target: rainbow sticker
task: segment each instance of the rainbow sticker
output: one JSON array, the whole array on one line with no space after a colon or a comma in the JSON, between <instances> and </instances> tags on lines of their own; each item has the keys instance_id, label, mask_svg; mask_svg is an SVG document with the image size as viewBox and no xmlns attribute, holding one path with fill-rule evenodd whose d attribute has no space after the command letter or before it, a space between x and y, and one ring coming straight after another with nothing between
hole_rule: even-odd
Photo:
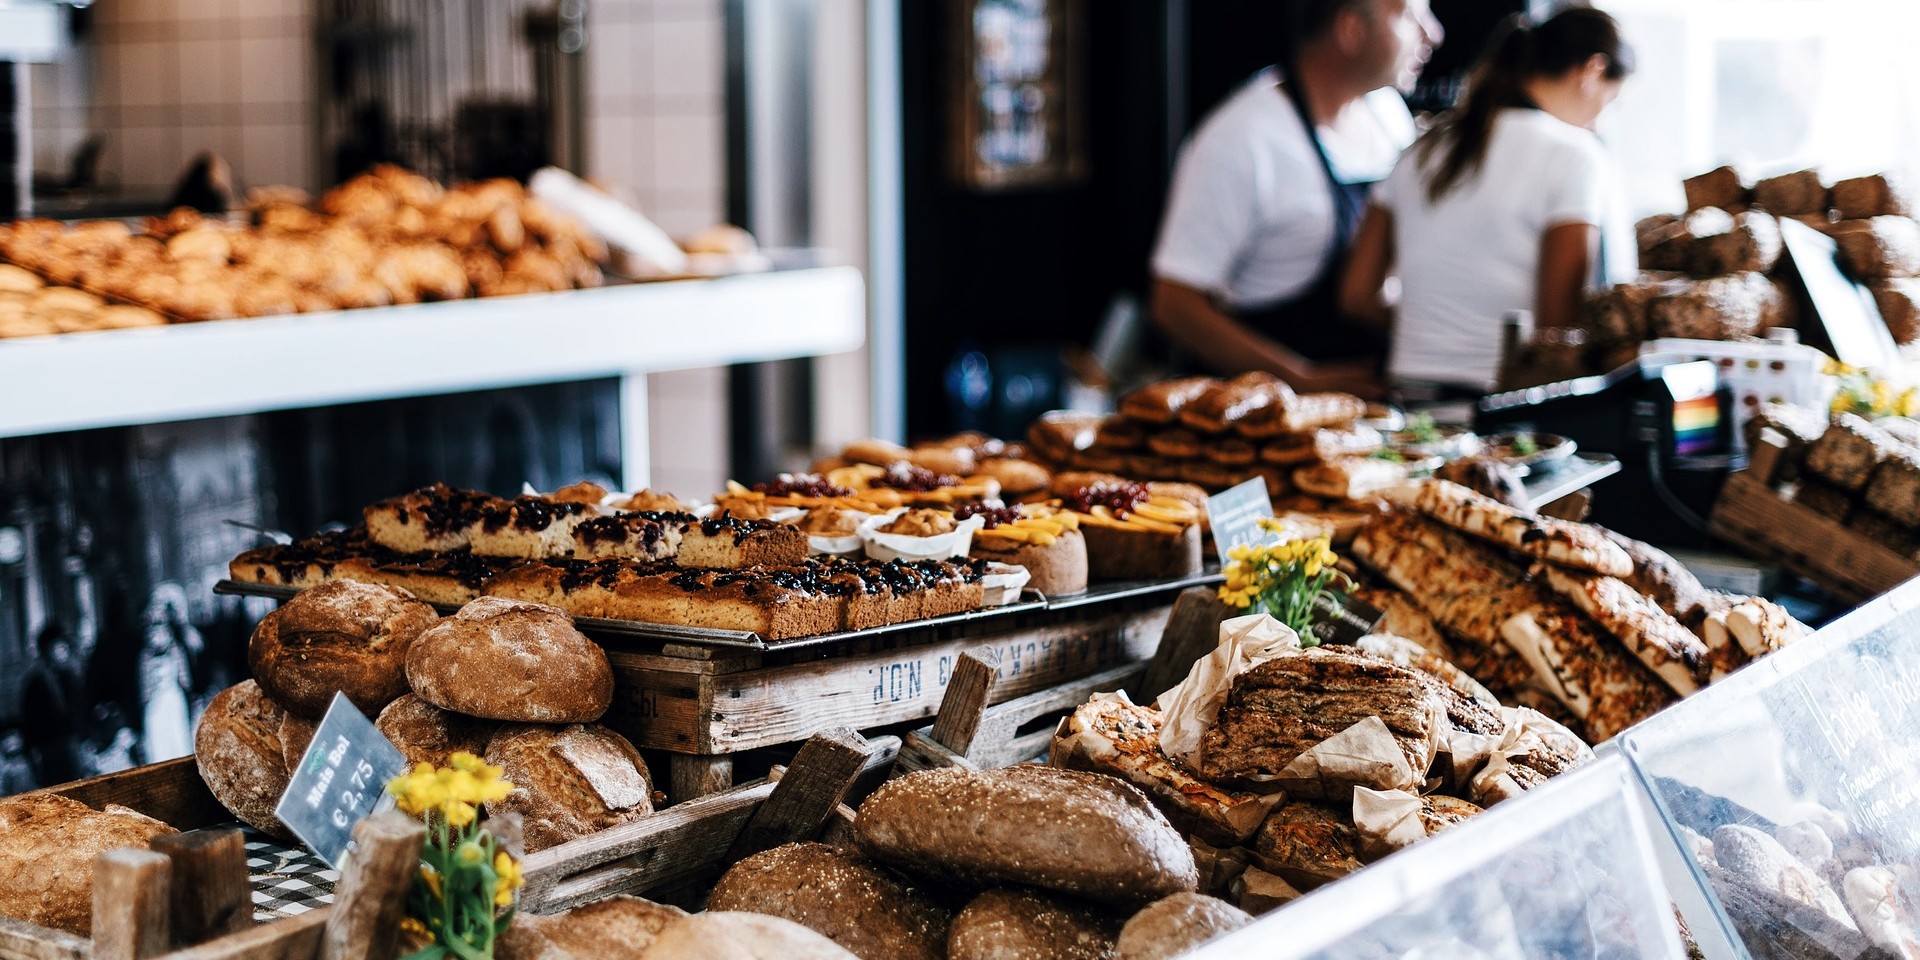
<instances>
[{"instance_id":1,"label":"rainbow sticker","mask_svg":"<svg viewBox=\"0 0 1920 960\"><path fill-rule=\"evenodd\" d=\"M1702 397L1675 401L1672 416L1675 455L1688 456L1711 452L1717 446L1720 411L1717 396L1709 394Z\"/></svg>"}]
</instances>

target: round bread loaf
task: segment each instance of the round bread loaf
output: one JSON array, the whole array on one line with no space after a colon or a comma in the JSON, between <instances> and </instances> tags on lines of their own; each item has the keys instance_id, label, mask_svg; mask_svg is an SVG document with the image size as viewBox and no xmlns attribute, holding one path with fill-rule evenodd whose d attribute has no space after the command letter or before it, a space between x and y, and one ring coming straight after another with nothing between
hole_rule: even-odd
<instances>
[{"instance_id":1,"label":"round bread loaf","mask_svg":"<svg viewBox=\"0 0 1920 960\"><path fill-rule=\"evenodd\" d=\"M599 719L611 704L613 681L606 653L576 630L569 614L552 606L497 597L481 597L422 633L407 655L406 675L415 693L432 705L469 716L527 723L587 723Z\"/></svg>"},{"instance_id":2,"label":"round bread loaf","mask_svg":"<svg viewBox=\"0 0 1920 960\"><path fill-rule=\"evenodd\" d=\"M710 910L750 912L782 917L812 929L863 960L943 960L951 917L947 910L882 869L849 852L815 842L783 845L744 859L727 872L715 886L708 904Z\"/></svg>"},{"instance_id":3,"label":"round bread loaf","mask_svg":"<svg viewBox=\"0 0 1920 960\"><path fill-rule=\"evenodd\" d=\"M218 694L201 716L195 738L195 758L201 777L215 798L239 819L264 832L287 839L292 835L273 813L288 784L291 765L298 763L313 735L314 725L291 716L261 690L257 683L249 679Z\"/></svg>"},{"instance_id":4,"label":"round bread loaf","mask_svg":"<svg viewBox=\"0 0 1920 960\"><path fill-rule=\"evenodd\" d=\"M660 933L689 914L679 908L625 895L617 895L555 915L547 916L519 912L501 939L494 944L497 960L651 960L659 955L654 952Z\"/></svg>"},{"instance_id":5,"label":"round bread loaf","mask_svg":"<svg viewBox=\"0 0 1920 960\"><path fill-rule=\"evenodd\" d=\"M1166 960L1183 955L1217 937L1250 924L1254 918L1244 911L1222 900L1199 893L1178 893L1160 900L1142 909L1126 923L1118 938L1115 960Z\"/></svg>"},{"instance_id":6,"label":"round bread loaf","mask_svg":"<svg viewBox=\"0 0 1920 960\"><path fill-rule=\"evenodd\" d=\"M783 918L750 912L711 911L679 920L662 932L647 955L647 960L860 960L855 955L815 931Z\"/></svg>"},{"instance_id":7,"label":"round bread loaf","mask_svg":"<svg viewBox=\"0 0 1920 960\"><path fill-rule=\"evenodd\" d=\"M646 764L632 744L606 727L579 724L563 727L511 726L501 729L486 746L485 759L489 764L500 767L515 789L502 801L485 805L489 817L513 811L522 815L526 850L533 852L646 816L653 811L652 787Z\"/></svg>"},{"instance_id":8,"label":"round bread loaf","mask_svg":"<svg viewBox=\"0 0 1920 960\"><path fill-rule=\"evenodd\" d=\"M90 935L93 859L100 853L123 847L146 849L153 837L176 832L168 825L124 807L110 805L100 812L77 801L46 793L31 793L0 800L0 916L61 930L84 937Z\"/></svg>"},{"instance_id":9,"label":"round bread loaf","mask_svg":"<svg viewBox=\"0 0 1920 960\"><path fill-rule=\"evenodd\" d=\"M1011 889L993 889L980 894L955 916L948 937L948 960L1109 960L1120 925L1118 920L1088 908L1067 903L1037 892Z\"/></svg>"},{"instance_id":10,"label":"round bread loaf","mask_svg":"<svg viewBox=\"0 0 1920 960\"><path fill-rule=\"evenodd\" d=\"M497 722L444 711L411 693L396 700L380 712L375 725L405 756L409 765L425 762L437 767L449 766L453 753L462 751L483 757L489 743L501 725Z\"/></svg>"},{"instance_id":11,"label":"round bread loaf","mask_svg":"<svg viewBox=\"0 0 1920 960\"><path fill-rule=\"evenodd\" d=\"M1138 904L1198 887L1198 872L1190 846L1138 789L1112 776L1023 764L1016 767L983 771L943 768L914 772L884 785L861 805L854 827L861 848L876 860L938 877L955 877L981 883L1013 883L1119 904Z\"/></svg>"},{"instance_id":12,"label":"round bread loaf","mask_svg":"<svg viewBox=\"0 0 1920 960\"><path fill-rule=\"evenodd\" d=\"M343 693L363 712L372 715L409 690L405 669L409 647L438 618L431 607L402 588L339 579L303 591L263 619L252 634L248 652L249 668L262 689L290 712L315 719L323 716L336 691Z\"/></svg>"}]
</instances>

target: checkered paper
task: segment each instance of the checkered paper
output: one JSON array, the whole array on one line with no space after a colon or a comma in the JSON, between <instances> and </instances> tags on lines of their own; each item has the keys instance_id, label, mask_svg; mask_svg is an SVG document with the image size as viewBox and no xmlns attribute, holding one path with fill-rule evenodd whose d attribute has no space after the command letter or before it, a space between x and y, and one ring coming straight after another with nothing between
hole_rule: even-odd
<instances>
[{"instance_id":1,"label":"checkered paper","mask_svg":"<svg viewBox=\"0 0 1920 960\"><path fill-rule=\"evenodd\" d=\"M310 851L298 845L289 845L250 828L243 829L252 889L255 922L265 922L295 916L332 903L338 873Z\"/></svg>"}]
</instances>

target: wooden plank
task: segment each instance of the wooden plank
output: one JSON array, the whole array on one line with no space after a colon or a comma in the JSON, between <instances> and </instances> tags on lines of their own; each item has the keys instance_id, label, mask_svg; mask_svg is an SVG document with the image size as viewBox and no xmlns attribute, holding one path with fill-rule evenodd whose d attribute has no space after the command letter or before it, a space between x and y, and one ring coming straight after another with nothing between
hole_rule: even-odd
<instances>
[{"instance_id":1,"label":"wooden plank","mask_svg":"<svg viewBox=\"0 0 1920 960\"><path fill-rule=\"evenodd\" d=\"M1218 624L1235 615L1236 611L1218 599L1217 589L1212 587L1193 587L1182 592L1175 602L1161 641L1137 690L1133 691L1139 703L1149 703L1185 678L1191 670L1193 663L1218 646Z\"/></svg>"},{"instance_id":2,"label":"wooden plank","mask_svg":"<svg viewBox=\"0 0 1920 960\"><path fill-rule=\"evenodd\" d=\"M252 926L252 890L243 833L235 829L205 829L155 837L149 845L154 852L167 856L171 863L171 904L173 945L186 947Z\"/></svg>"},{"instance_id":3,"label":"wooden plank","mask_svg":"<svg viewBox=\"0 0 1920 960\"><path fill-rule=\"evenodd\" d=\"M923 730L909 732L903 739L902 747L892 771L895 777L922 770L953 766L977 770L977 765L967 758L953 751L936 741Z\"/></svg>"},{"instance_id":4,"label":"wooden plank","mask_svg":"<svg viewBox=\"0 0 1920 960\"><path fill-rule=\"evenodd\" d=\"M1709 532L1757 557L1780 563L1784 568L1817 583L1846 601L1860 602L1878 595L1920 574L1920 563L1867 539L1842 524L1789 501L1745 471L1728 477L1709 520Z\"/></svg>"},{"instance_id":5,"label":"wooden plank","mask_svg":"<svg viewBox=\"0 0 1920 960\"><path fill-rule=\"evenodd\" d=\"M170 908L171 887L170 878L171 862L165 855L145 850L125 848L103 852L93 859L91 956L97 960L142 960L165 953L171 945Z\"/></svg>"},{"instance_id":6,"label":"wooden plank","mask_svg":"<svg viewBox=\"0 0 1920 960\"><path fill-rule=\"evenodd\" d=\"M817 835L849 790L873 750L864 738L852 729L842 728L813 735L799 750L793 762L767 799L760 804L727 852L726 858L730 863L774 847Z\"/></svg>"},{"instance_id":7,"label":"wooden plank","mask_svg":"<svg viewBox=\"0 0 1920 960\"><path fill-rule=\"evenodd\" d=\"M364 819L353 828L353 845L341 869L333 908L325 924L320 953L321 960L391 960L396 954L400 920L404 913L407 896L419 870L426 829L423 823L395 809Z\"/></svg>"},{"instance_id":8,"label":"wooden plank","mask_svg":"<svg viewBox=\"0 0 1920 960\"><path fill-rule=\"evenodd\" d=\"M931 731L932 738L957 753L967 755L973 746L996 684L999 664L997 652L990 647L961 654L947 686Z\"/></svg>"},{"instance_id":9,"label":"wooden plank","mask_svg":"<svg viewBox=\"0 0 1920 960\"><path fill-rule=\"evenodd\" d=\"M77 935L5 917L0 917L0 956L13 960L87 960L91 953L90 941Z\"/></svg>"},{"instance_id":10,"label":"wooden plank","mask_svg":"<svg viewBox=\"0 0 1920 960\"><path fill-rule=\"evenodd\" d=\"M1172 608L1159 605L1111 612L1093 618L1018 629L998 635L957 637L921 646L723 674L690 676L667 671L631 668L615 660L616 686L631 692L617 697L604 721L641 748L714 755L797 741L836 725L864 729L922 720L934 715L960 655L984 644L993 647L1001 660L995 699L1010 699L1059 682L1151 656ZM689 679L700 687L697 696L685 693Z\"/></svg>"},{"instance_id":11,"label":"wooden plank","mask_svg":"<svg viewBox=\"0 0 1920 960\"><path fill-rule=\"evenodd\" d=\"M733 786L732 760L727 756L672 754L669 758L669 802L677 804L727 790Z\"/></svg>"},{"instance_id":12,"label":"wooden plank","mask_svg":"<svg viewBox=\"0 0 1920 960\"><path fill-rule=\"evenodd\" d=\"M1780 467L1784 462L1788 441L1785 435L1772 427L1763 427L1759 432L1758 441L1749 454L1748 474L1762 484L1770 487L1778 477Z\"/></svg>"},{"instance_id":13,"label":"wooden plank","mask_svg":"<svg viewBox=\"0 0 1920 960\"><path fill-rule=\"evenodd\" d=\"M963 755L982 768L1010 766L1030 759L1045 750L1052 737L1052 727L1023 736L1018 735L1018 728L1050 714L1068 712L1087 702L1093 694L1120 690L1139 680L1148 668L1146 664L1134 664L1105 671L1092 677L1063 684L988 709L982 719L981 734L973 749Z\"/></svg>"},{"instance_id":14,"label":"wooden plank","mask_svg":"<svg viewBox=\"0 0 1920 960\"><path fill-rule=\"evenodd\" d=\"M164 955L163 960L316 960L327 923L331 915L331 907L325 907L270 923L255 925L246 930Z\"/></svg>"},{"instance_id":15,"label":"wooden plank","mask_svg":"<svg viewBox=\"0 0 1920 960\"><path fill-rule=\"evenodd\" d=\"M201 779L194 758L184 757L48 788L47 792L79 801L95 809L102 809L109 804L119 804L160 820L180 830L190 830L234 821L233 816L214 798Z\"/></svg>"}]
</instances>

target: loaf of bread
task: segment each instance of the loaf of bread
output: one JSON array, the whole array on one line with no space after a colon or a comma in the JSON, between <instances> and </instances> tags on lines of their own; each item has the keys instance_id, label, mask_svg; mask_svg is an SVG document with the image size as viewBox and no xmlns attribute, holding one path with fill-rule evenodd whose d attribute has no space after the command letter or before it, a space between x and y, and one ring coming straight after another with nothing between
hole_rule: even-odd
<instances>
[{"instance_id":1,"label":"loaf of bread","mask_svg":"<svg viewBox=\"0 0 1920 960\"><path fill-rule=\"evenodd\" d=\"M344 693L360 711L373 716L409 689L405 669L407 651L422 632L438 620L434 610L403 589L339 579L302 592L263 619L251 636L248 652L249 667L261 689L291 712L314 719L322 717L336 692Z\"/></svg>"},{"instance_id":2,"label":"loaf of bread","mask_svg":"<svg viewBox=\"0 0 1920 960\"><path fill-rule=\"evenodd\" d=\"M1137 904L1198 886L1198 875L1191 848L1137 788L1110 776L1033 766L982 771L946 768L914 772L884 785L861 805L854 827L860 847L877 860L933 876L973 882L1018 884L1114 904Z\"/></svg>"},{"instance_id":3,"label":"loaf of bread","mask_svg":"<svg viewBox=\"0 0 1920 960\"><path fill-rule=\"evenodd\" d=\"M1250 924L1254 918L1246 912L1217 898L1199 893L1178 893L1148 905L1128 920L1118 938L1114 960L1172 960L1214 939Z\"/></svg>"},{"instance_id":4,"label":"loaf of bread","mask_svg":"<svg viewBox=\"0 0 1920 960\"><path fill-rule=\"evenodd\" d=\"M732 867L715 885L707 903L710 910L760 913L790 920L823 935L863 960L944 960L952 914L924 893L901 882L888 872L854 854L819 843L795 843L750 856Z\"/></svg>"},{"instance_id":5,"label":"loaf of bread","mask_svg":"<svg viewBox=\"0 0 1920 960\"><path fill-rule=\"evenodd\" d=\"M1902 446L1891 451L1872 471L1864 496L1866 505L1898 523L1910 528L1920 527L1920 451Z\"/></svg>"},{"instance_id":6,"label":"loaf of bread","mask_svg":"<svg viewBox=\"0 0 1920 960\"><path fill-rule=\"evenodd\" d=\"M489 743L499 728L499 722L453 713L434 706L414 694L408 694L388 705L377 717L376 726L402 753L410 766L423 762L438 767L448 766L452 755L459 751L483 757Z\"/></svg>"},{"instance_id":7,"label":"loaf of bread","mask_svg":"<svg viewBox=\"0 0 1920 960\"><path fill-rule=\"evenodd\" d=\"M1778 310L1779 292L1764 275L1748 272L1697 282L1654 298L1648 307L1649 328L1653 336L1708 340L1722 340L1757 335L1771 312Z\"/></svg>"},{"instance_id":8,"label":"loaf of bread","mask_svg":"<svg viewBox=\"0 0 1920 960\"><path fill-rule=\"evenodd\" d=\"M475 717L531 723L584 723L599 719L611 704L613 682L610 664L601 648L579 633L568 614L555 607L497 597L482 597L421 634L409 651L405 671L415 693L434 706Z\"/></svg>"},{"instance_id":9,"label":"loaf of bread","mask_svg":"<svg viewBox=\"0 0 1920 960\"><path fill-rule=\"evenodd\" d=\"M1876 303L1889 332L1897 344L1906 345L1920 339L1920 279L1897 278L1877 281L1870 284Z\"/></svg>"},{"instance_id":10,"label":"loaf of bread","mask_svg":"<svg viewBox=\"0 0 1920 960\"><path fill-rule=\"evenodd\" d=\"M1841 220L1854 220L1885 216L1912 217L1917 211L1912 191L1903 177L1890 173L1847 179L1836 182L1831 189L1832 204Z\"/></svg>"},{"instance_id":11,"label":"loaf of bread","mask_svg":"<svg viewBox=\"0 0 1920 960\"><path fill-rule=\"evenodd\" d=\"M1123 525L1087 522L1082 525L1081 531L1086 541L1089 575L1093 580L1120 581L1179 578L1198 574L1204 568L1199 524L1184 525L1174 532Z\"/></svg>"},{"instance_id":12,"label":"loaf of bread","mask_svg":"<svg viewBox=\"0 0 1920 960\"><path fill-rule=\"evenodd\" d=\"M1644 283L1628 283L1613 286L1590 297L1586 304L1586 326L1593 341L1597 343L1629 342L1637 344L1650 338L1650 306L1655 299L1675 291L1662 284Z\"/></svg>"},{"instance_id":13,"label":"loaf of bread","mask_svg":"<svg viewBox=\"0 0 1920 960\"><path fill-rule=\"evenodd\" d=\"M56 929L83 937L90 935L93 899L92 890L93 860L97 855L118 848L146 849L155 836L177 832L167 824L114 804L99 812L77 801L47 793L30 793L0 800L0 916Z\"/></svg>"},{"instance_id":14,"label":"loaf of bread","mask_svg":"<svg viewBox=\"0 0 1920 960\"><path fill-rule=\"evenodd\" d=\"M1835 226L1831 233L1838 247L1842 264L1852 277L1863 281L1920 276L1920 223L1905 217L1877 217L1866 220L1845 221Z\"/></svg>"},{"instance_id":15,"label":"loaf of bread","mask_svg":"<svg viewBox=\"0 0 1920 960\"><path fill-rule=\"evenodd\" d=\"M486 805L489 816L510 812L521 814L526 848L530 853L647 816L654 810L655 798L648 769L640 754L625 738L602 726L577 724L561 727L511 726L501 729L486 746L485 761L504 770L504 777L515 786L504 800Z\"/></svg>"},{"instance_id":16,"label":"loaf of bread","mask_svg":"<svg viewBox=\"0 0 1920 960\"><path fill-rule=\"evenodd\" d=\"M1856 494L1867 485L1875 468L1893 452L1898 444L1884 430L1854 414L1842 414L1834 419L1820 438L1810 447L1805 464L1807 470L1838 488Z\"/></svg>"},{"instance_id":17,"label":"loaf of bread","mask_svg":"<svg viewBox=\"0 0 1920 960\"><path fill-rule=\"evenodd\" d=\"M1139 389L1122 398L1117 406L1119 413L1144 423L1162 425L1174 423L1184 407L1220 385L1220 381L1207 377L1189 377L1158 382Z\"/></svg>"},{"instance_id":18,"label":"loaf of bread","mask_svg":"<svg viewBox=\"0 0 1920 960\"><path fill-rule=\"evenodd\" d=\"M1829 194L1817 170L1809 169L1760 180L1754 185L1753 198L1756 204L1775 216L1797 216L1823 214L1829 207Z\"/></svg>"},{"instance_id":19,"label":"loaf of bread","mask_svg":"<svg viewBox=\"0 0 1920 960\"><path fill-rule=\"evenodd\" d=\"M1705 207L1728 209L1748 203L1751 198L1751 189L1738 171L1729 166L1724 166L1684 180L1683 184L1688 210L1695 210Z\"/></svg>"},{"instance_id":20,"label":"loaf of bread","mask_svg":"<svg viewBox=\"0 0 1920 960\"><path fill-rule=\"evenodd\" d=\"M1094 445L1098 429L1103 419L1102 415L1068 411L1055 411L1041 416L1029 427L1027 438L1036 453L1057 468L1071 462L1079 452L1087 450Z\"/></svg>"},{"instance_id":21,"label":"loaf of bread","mask_svg":"<svg viewBox=\"0 0 1920 960\"><path fill-rule=\"evenodd\" d=\"M954 916L947 943L947 960L1014 960L1018 958L1056 958L1060 960L1111 960L1121 924L1113 915L1031 890L996 888L979 894Z\"/></svg>"},{"instance_id":22,"label":"loaf of bread","mask_svg":"<svg viewBox=\"0 0 1920 960\"><path fill-rule=\"evenodd\" d=\"M1793 496L1793 502L1819 515L1843 524L1848 522L1855 512L1857 506L1854 493L1838 487L1822 479L1803 476Z\"/></svg>"},{"instance_id":23,"label":"loaf of bread","mask_svg":"<svg viewBox=\"0 0 1920 960\"><path fill-rule=\"evenodd\" d=\"M1749 211L1737 215L1723 232L1698 238L1689 245L1689 270L1697 276L1710 277L1739 272L1754 272L1765 273L1773 269L1783 250L1783 243L1777 221L1769 214L1759 211Z\"/></svg>"},{"instance_id":24,"label":"loaf of bread","mask_svg":"<svg viewBox=\"0 0 1920 960\"><path fill-rule=\"evenodd\" d=\"M1045 543L1032 539L1017 539L976 530L968 554L975 558L1021 566L1031 574L1028 588L1049 596L1067 596L1086 592L1089 579L1089 558L1086 538L1077 530L1066 530Z\"/></svg>"},{"instance_id":25,"label":"loaf of bread","mask_svg":"<svg viewBox=\"0 0 1920 960\"><path fill-rule=\"evenodd\" d=\"M1159 738L1164 719L1159 709L1133 704L1121 697L1100 697L1078 707L1059 729L1049 755L1050 765L1119 777L1140 789L1181 833L1195 836L1211 844L1233 846L1245 841L1257 828L1271 804L1258 794L1223 790L1204 781L1160 751Z\"/></svg>"},{"instance_id":26,"label":"loaf of bread","mask_svg":"<svg viewBox=\"0 0 1920 960\"><path fill-rule=\"evenodd\" d=\"M1349 816L1343 812L1309 802L1291 802L1276 808L1256 833L1252 845L1255 864L1303 891L1309 891L1360 870L1358 833Z\"/></svg>"},{"instance_id":27,"label":"loaf of bread","mask_svg":"<svg viewBox=\"0 0 1920 960\"><path fill-rule=\"evenodd\" d=\"M711 911L677 920L664 928L642 960L860 960L854 954L813 930L784 918L757 913L730 911Z\"/></svg>"},{"instance_id":28,"label":"loaf of bread","mask_svg":"<svg viewBox=\"0 0 1920 960\"><path fill-rule=\"evenodd\" d=\"M1785 442L1774 480L1789 482L1797 479L1808 450L1823 435L1830 421L1825 412L1789 403L1770 401L1762 404L1757 412L1748 420L1743 429L1747 450L1751 453L1760 449L1762 430L1772 428Z\"/></svg>"},{"instance_id":29,"label":"loaf of bread","mask_svg":"<svg viewBox=\"0 0 1920 960\"><path fill-rule=\"evenodd\" d=\"M195 757L200 776L216 799L240 820L264 832L287 839L293 835L273 813L289 782L290 771L304 750L303 740L310 741L314 727L293 717L264 694L254 680L247 680L218 694L200 717L195 739Z\"/></svg>"},{"instance_id":30,"label":"loaf of bread","mask_svg":"<svg viewBox=\"0 0 1920 960\"><path fill-rule=\"evenodd\" d=\"M547 917L522 911L516 914L507 931L494 943L497 960L648 960L663 931L689 915L681 909L625 895L616 895Z\"/></svg>"}]
</instances>

